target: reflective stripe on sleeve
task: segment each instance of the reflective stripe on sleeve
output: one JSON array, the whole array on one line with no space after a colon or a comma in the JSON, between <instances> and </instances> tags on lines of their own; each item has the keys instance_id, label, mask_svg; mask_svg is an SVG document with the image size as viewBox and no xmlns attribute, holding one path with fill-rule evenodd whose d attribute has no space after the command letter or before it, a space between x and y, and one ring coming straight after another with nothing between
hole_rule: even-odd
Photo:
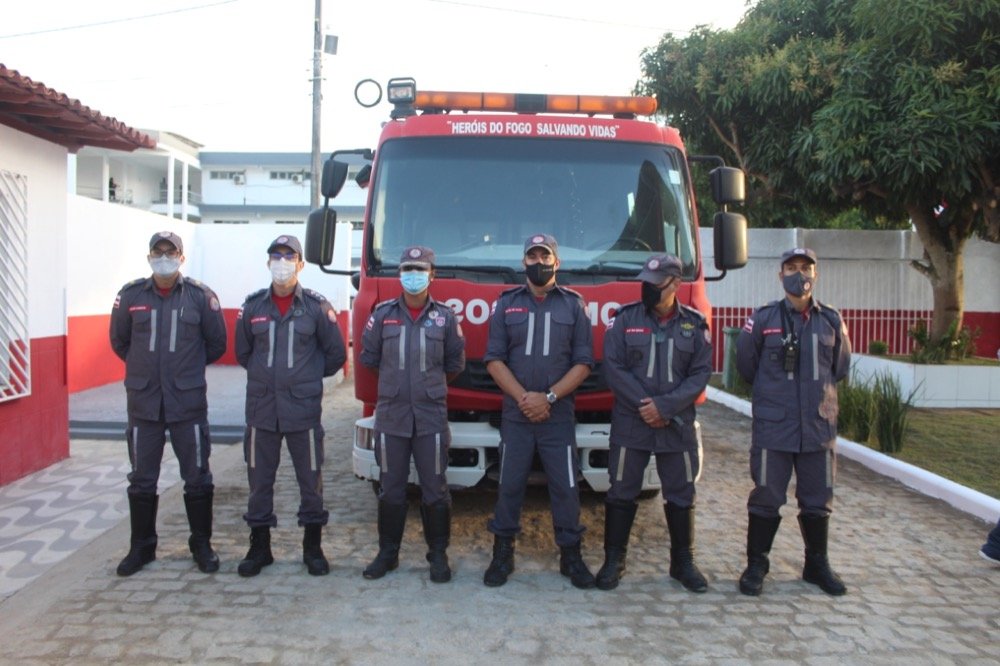
<instances>
[{"instance_id":1,"label":"reflective stripe on sleeve","mask_svg":"<svg viewBox=\"0 0 1000 666\"><path fill-rule=\"evenodd\" d=\"M649 359L647 367L646 377L652 379L655 365L656 351L656 346L655 335L650 335L650 344Z\"/></svg>"},{"instance_id":2,"label":"reflective stripe on sleeve","mask_svg":"<svg viewBox=\"0 0 1000 666\"><path fill-rule=\"evenodd\" d=\"M420 329L419 351L420 361L420 371L425 373L427 369L426 364L426 334L425 330L422 326Z\"/></svg>"},{"instance_id":3,"label":"reflective stripe on sleeve","mask_svg":"<svg viewBox=\"0 0 1000 666\"><path fill-rule=\"evenodd\" d=\"M668 382L672 383L674 381L673 376L673 372L672 367L674 352L674 339L671 337L668 341L667 365L668 377Z\"/></svg>"},{"instance_id":4,"label":"reflective stripe on sleeve","mask_svg":"<svg viewBox=\"0 0 1000 666\"><path fill-rule=\"evenodd\" d=\"M812 337L812 353L813 375L813 381L819 381L819 351L818 334L813 332Z\"/></svg>"},{"instance_id":5,"label":"reflective stripe on sleeve","mask_svg":"<svg viewBox=\"0 0 1000 666\"><path fill-rule=\"evenodd\" d=\"M401 325L400 328L398 362L398 370L405 370L406 362L405 364L406 354L406 327Z\"/></svg>"},{"instance_id":6,"label":"reflective stripe on sleeve","mask_svg":"<svg viewBox=\"0 0 1000 666\"><path fill-rule=\"evenodd\" d=\"M295 329L295 321L293 318L289 323L287 338L287 368L292 369L294 366L294 351Z\"/></svg>"}]
</instances>

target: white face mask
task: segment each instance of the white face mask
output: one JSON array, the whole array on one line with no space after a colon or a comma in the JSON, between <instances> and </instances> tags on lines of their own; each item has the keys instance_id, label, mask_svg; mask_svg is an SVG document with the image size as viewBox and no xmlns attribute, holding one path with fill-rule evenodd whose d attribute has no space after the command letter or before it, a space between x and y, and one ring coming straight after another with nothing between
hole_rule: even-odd
<instances>
[{"instance_id":1,"label":"white face mask","mask_svg":"<svg viewBox=\"0 0 1000 666\"><path fill-rule=\"evenodd\" d=\"M178 271L181 264L180 258L172 258L165 256L160 257L151 257L147 260L155 275L159 277L169 277Z\"/></svg>"},{"instance_id":2,"label":"white face mask","mask_svg":"<svg viewBox=\"0 0 1000 666\"><path fill-rule=\"evenodd\" d=\"M297 262L283 259L279 260L271 260L269 266L272 276L274 282L278 284L284 284L296 276L297 270Z\"/></svg>"}]
</instances>

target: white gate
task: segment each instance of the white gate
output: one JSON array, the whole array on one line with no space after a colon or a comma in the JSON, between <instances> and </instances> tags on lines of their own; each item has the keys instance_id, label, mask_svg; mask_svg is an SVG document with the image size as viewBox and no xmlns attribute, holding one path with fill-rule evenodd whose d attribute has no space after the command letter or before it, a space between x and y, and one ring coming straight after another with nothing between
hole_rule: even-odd
<instances>
[{"instance_id":1,"label":"white gate","mask_svg":"<svg viewBox=\"0 0 1000 666\"><path fill-rule=\"evenodd\" d=\"M25 176L0 169L0 401L6 401L30 395L30 341L28 327L27 267L27 184Z\"/></svg>"}]
</instances>

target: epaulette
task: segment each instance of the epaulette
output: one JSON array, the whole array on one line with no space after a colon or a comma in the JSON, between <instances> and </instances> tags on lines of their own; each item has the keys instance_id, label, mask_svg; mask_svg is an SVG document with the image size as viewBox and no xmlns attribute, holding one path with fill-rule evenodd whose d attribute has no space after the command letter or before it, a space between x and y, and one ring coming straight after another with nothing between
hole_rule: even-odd
<instances>
[{"instance_id":1,"label":"epaulette","mask_svg":"<svg viewBox=\"0 0 1000 666\"><path fill-rule=\"evenodd\" d=\"M619 306L615 312L615 316L619 315L624 311L628 309L633 309L637 307L643 307L642 301L633 301Z\"/></svg>"},{"instance_id":2,"label":"epaulette","mask_svg":"<svg viewBox=\"0 0 1000 666\"><path fill-rule=\"evenodd\" d=\"M373 312L378 309L383 307L397 303L397 299L390 299L377 303L373 309Z\"/></svg>"},{"instance_id":3,"label":"epaulette","mask_svg":"<svg viewBox=\"0 0 1000 666\"><path fill-rule=\"evenodd\" d=\"M781 300L775 300L766 303L760 306L758 309L762 309L767 308L774 307L778 306L781 302Z\"/></svg>"},{"instance_id":4,"label":"epaulette","mask_svg":"<svg viewBox=\"0 0 1000 666\"><path fill-rule=\"evenodd\" d=\"M323 302L327 300L324 295L314 290L306 288L303 288L302 291L304 294L319 302Z\"/></svg>"},{"instance_id":5,"label":"epaulette","mask_svg":"<svg viewBox=\"0 0 1000 666\"><path fill-rule=\"evenodd\" d=\"M556 288L568 294L576 297L585 302L584 297L578 292L570 288L561 286L557 284Z\"/></svg>"},{"instance_id":6,"label":"epaulette","mask_svg":"<svg viewBox=\"0 0 1000 666\"><path fill-rule=\"evenodd\" d=\"M185 284L190 284L197 287L201 289L205 292L209 294L214 294L214 292L209 286L202 282L194 278L184 277Z\"/></svg>"},{"instance_id":7,"label":"epaulette","mask_svg":"<svg viewBox=\"0 0 1000 666\"><path fill-rule=\"evenodd\" d=\"M704 314L698 310L692 307L682 303L679 303L681 311L687 314L692 316L697 319L701 322L705 322L706 318Z\"/></svg>"},{"instance_id":8,"label":"epaulette","mask_svg":"<svg viewBox=\"0 0 1000 666\"><path fill-rule=\"evenodd\" d=\"M122 286L120 290L121 291L131 288L146 282L150 278L144 277L140 277L129 282Z\"/></svg>"},{"instance_id":9,"label":"epaulette","mask_svg":"<svg viewBox=\"0 0 1000 666\"><path fill-rule=\"evenodd\" d=\"M261 296L265 293L269 291L269 288L263 288L251 293L246 296L245 301L248 302L257 298Z\"/></svg>"},{"instance_id":10,"label":"epaulette","mask_svg":"<svg viewBox=\"0 0 1000 666\"><path fill-rule=\"evenodd\" d=\"M512 295L520 291L528 289L527 285L521 285L511 288L507 289L500 293L498 298L510 294Z\"/></svg>"}]
</instances>

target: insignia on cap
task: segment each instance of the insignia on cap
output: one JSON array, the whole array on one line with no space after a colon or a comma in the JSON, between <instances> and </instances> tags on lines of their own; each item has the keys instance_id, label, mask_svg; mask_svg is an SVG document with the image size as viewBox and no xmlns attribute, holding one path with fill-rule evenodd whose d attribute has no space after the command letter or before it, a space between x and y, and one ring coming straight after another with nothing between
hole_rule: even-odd
<instances>
[{"instance_id":1,"label":"insignia on cap","mask_svg":"<svg viewBox=\"0 0 1000 666\"><path fill-rule=\"evenodd\" d=\"M650 259L647 263L647 268L651 270L656 270L659 266L659 260L654 258Z\"/></svg>"},{"instance_id":2,"label":"insignia on cap","mask_svg":"<svg viewBox=\"0 0 1000 666\"><path fill-rule=\"evenodd\" d=\"M278 244L279 243L286 243L288 240L287 236L282 236L277 239Z\"/></svg>"},{"instance_id":3,"label":"insignia on cap","mask_svg":"<svg viewBox=\"0 0 1000 666\"><path fill-rule=\"evenodd\" d=\"M171 232L167 231L162 231L158 233L159 237L164 238L169 238L172 234Z\"/></svg>"},{"instance_id":4,"label":"insignia on cap","mask_svg":"<svg viewBox=\"0 0 1000 666\"><path fill-rule=\"evenodd\" d=\"M796 254L805 254L805 249L803 248L796 248L792 251Z\"/></svg>"},{"instance_id":5,"label":"insignia on cap","mask_svg":"<svg viewBox=\"0 0 1000 666\"><path fill-rule=\"evenodd\" d=\"M533 237L531 242L536 243L541 243L545 240L543 236L539 235L534 237Z\"/></svg>"},{"instance_id":6,"label":"insignia on cap","mask_svg":"<svg viewBox=\"0 0 1000 666\"><path fill-rule=\"evenodd\" d=\"M409 251L409 256L412 258L417 258L421 256L421 252L418 248L414 248Z\"/></svg>"}]
</instances>

